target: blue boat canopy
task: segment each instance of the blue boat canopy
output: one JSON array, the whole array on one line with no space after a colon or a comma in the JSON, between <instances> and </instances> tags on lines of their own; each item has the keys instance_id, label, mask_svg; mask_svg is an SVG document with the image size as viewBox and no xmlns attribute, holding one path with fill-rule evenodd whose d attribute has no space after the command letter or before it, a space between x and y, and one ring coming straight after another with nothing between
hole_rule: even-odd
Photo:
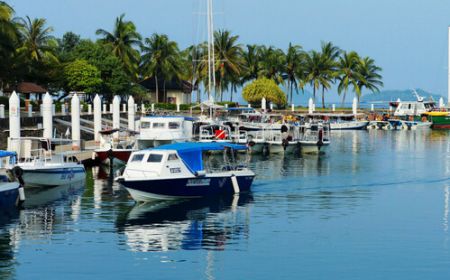
<instances>
[{"instance_id":1,"label":"blue boat canopy","mask_svg":"<svg viewBox=\"0 0 450 280\"><path fill-rule=\"evenodd\" d=\"M8 151L0 150L0 158L7 157L14 157L17 155L15 154L17 153Z\"/></svg>"},{"instance_id":2,"label":"blue boat canopy","mask_svg":"<svg viewBox=\"0 0 450 280\"><path fill-rule=\"evenodd\" d=\"M176 143L163 145L152 149L154 150L176 150L178 154L191 171L194 173L198 171L204 170L202 156L202 152L207 151L219 151L223 150L227 148L234 150L245 150L249 149L245 146L231 143L221 143L215 142L207 143L187 142L185 143Z\"/></svg>"}]
</instances>

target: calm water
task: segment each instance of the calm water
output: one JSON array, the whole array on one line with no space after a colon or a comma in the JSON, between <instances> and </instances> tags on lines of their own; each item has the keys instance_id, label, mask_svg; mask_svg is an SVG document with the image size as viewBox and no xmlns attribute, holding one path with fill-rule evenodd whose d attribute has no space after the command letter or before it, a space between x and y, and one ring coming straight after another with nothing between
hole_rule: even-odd
<instances>
[{"instance_id":1,"label":"calm water","mask_svg":"<svg viewBox=\"0 0 450 280\"><path fill-rule=\"evenodd\" d=\"M110 279L372 279L448 279L450 272L450 234L449 230L450 156L449 136L448 132L426 131L406 132L362 131L358 132L333 133L333 142L326 155L301 157L289 156L253 157L251 166L257 174L252 193L246 196L188 201L176 204L162 203L150 205L135 205L124 190L113 182L108 170L96 168L89 171L86 186L68 186L29 194L26 210L0 214L0 279L62 279L101 278Z\"/></svg>"}]
</instances>

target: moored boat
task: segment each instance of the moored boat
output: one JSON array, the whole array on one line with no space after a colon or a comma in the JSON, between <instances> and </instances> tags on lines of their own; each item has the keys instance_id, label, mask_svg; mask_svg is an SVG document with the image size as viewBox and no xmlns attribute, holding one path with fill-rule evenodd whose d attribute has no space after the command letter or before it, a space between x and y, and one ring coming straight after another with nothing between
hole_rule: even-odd
<instances>
[{"instance_id":1,"label":"moored boat","mask_svg":"<svg viewBox=\"0 0 450 280\"><path fill-rule=\"evenodd\" d=\"M330 136L330 129L328 123L316 122L311 123L305 123L304 131L300 138L299 142L301 151L301 153L308 154L317 154L323 151L326 147L330 145L331 141Z\"/></svg>"},{"instance_id":2,"label":"moored boat","mask_svg":"<svg viewBox=\"0 0 450 280\"><path fill-rule=\"evenodd\" d=\"M240 162L236 159L239 150L247 150L246 146L227 143L178 143L165 145L152 149L139 151L132 154L122 175L115 179L127 189L132 197L137 201L167 200L189 198L196 198L226 193L233 193L248 192L253 181L255 174L246 167L246 162ZM209 153L219 151L223 152L223 158L217 166L208 165L208 157L213 156Z\"/></svg>"},{"instance_id":3,"label":"moored boat","mask_svg":"<svg viewBox=\"0 0 450 280\"><path fill-rule=\"evenodd\" d=\"M106 130L100 131L100 147L94 151L96 156L102 164L123 164L127 162L131 153L138 150L134 148L135 145L134 136L137 132L132 131L117 129ZM112 137L115 133L119 134L117 138Z\"/></svg>"},{"instance_id":4,"label":"moored boat","mask_svg":"<svg viewBox=\"0 0 450 280\"><path fill-rule=\"evenodd\" d=\"M19 181L20 178L16 178L22 174L15 174L12 170L8 170L6 167L9 163L9 161L15 161L16 156L15 152L4 151L0 150L0 211L18 206L20 204L25 200L25 197L23 187ZM17 173L21 172L17 167L14 171Z\"/></svg>"}]
</instances>

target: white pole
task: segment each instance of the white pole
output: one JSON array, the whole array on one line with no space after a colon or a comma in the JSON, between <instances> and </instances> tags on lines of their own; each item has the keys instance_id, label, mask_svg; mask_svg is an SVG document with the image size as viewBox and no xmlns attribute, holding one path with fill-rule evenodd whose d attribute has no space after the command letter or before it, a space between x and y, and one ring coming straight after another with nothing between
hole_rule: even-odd
<instances>
[{"instance_id":1,"label":"white pole","mask_svg":"<svg viewBox=\"0 0 450 280\"><path fill-rule=\"evenodd\" d=\"M61 114L64 115L66 114L65 104L63 102L61 105Z\"/></svg>"},{"instance_id":2,"label":"white pole","mask_svg":"<svg viewBox=\"0 0 450 280\"><path fill-rule=\"evenodd\" d=\"M28 107L28 117L32 117L33 113L33 111L32 104L29 104Z\"/></svg>"},{"instance_id":3,"label":"white pole","mask_svg":"<svg viewBox=\"0 0 450 280\"><path fill-rule=\"evenodd\" d=\"M109 113L113 114L111 113L113 113L113 106L114 108L113 103L110 103L109 109Z\"/></svg>"},{"instance_id":4,"label":"white pole","mask_svg":"<svg viewBox=\"0 0 450 280\"><path fill-rule=\"evenodd\" d=\"M153 102L151 105L151 112L154 112L155 110L155 105Z\"/></svg>"},{"instance_id":5,"label":"white pole","mask_svg":"<svg viewBox=\"0 0 450 280\"><path fill-rule=\"evenodd\" d=\"M74 95L71 100L71 111L72 131L72 139L73 143L72 144L72 148L77 151L80 147L81 142L80 131L80 101L76 93Z\"/></svg>"},{"instance_id":6,"label":"white pole","mask_svg":"<svg viewBox=\"0 0 450 280\"><path fill-rule=\"evenodd\" d=\"M145 110L145 105L143 102L141 105L141 111L144 116L145 114L146 111Z\"/></svg>"},{"instance_id":7,"label":"white pole","mask_svg":"<svg viewBox=\"0 0 450 280\"><path fill-rule=\"evenodd\" d=\"M92 113L92 104L88 104L88 114L91 115Z\"/></svg>"},{"instance_id":8,"label":"white pole","mask_svg":"<svg viewBox=\"0 0 450 280\"><path fill-rule=\"evenodd\" d=\"M294 112L295 110L295 105L293 104L291 104L291 111Z\"/></svg>"},{"instance_id":9,"label":"white pole","mask_svg":"<svg viewBox=\"0 0 450 280\"><path fill-rule=\"evenodd\" d=\"M56 105L54 104L52 104L52 114L55 115L56 113Z\"/></svg>"},{"instance_id":10,"label":"white pole","mask_svg":"<svg viewBox=\"0 0 450 280\"><path fill-rule=\"evenodd\" d=\"M439 108L441 108L441 109L445 107L444 100L442 96L439 100Z\"/></svg>"},{"instance_id":11,"label":"white pole","mask_svg":"<svg viewBox=\"0 0 450 280\"><path fill-rule=\"evenodd\" d=\"M371 104L371 111L374 111L374 104Z\"/></svg>"},{"instance_id":12,"label":"white pole","mask_svg":"<svg viewBox=\"0 0 450 280\"><path fill-rule=\"evenodd\" d=\"M0 118L5 118L5 106L4 104L0 104Z\"/></svg>"},{"instance_id":13,"label":"white pole","mask_svg":"<svg viewBox=\"0 0 450 280\"><path fill-rule=\"evenodd\" d=\"M314 99L310 98L308 104L308 113L311 114L315 111L314 110L313 106L314 106L313 100Z\"/></svg>"},{"instance_id":14,"label":"white pole","mask_svg":"<svg viewBox=\"0 0 450 280\"><path fill-rule=\"evenodd\" d=\"M332 103L332 111L334 112L336 108L334 103L333 105Z\"/></svg>"},{"instance_id":15,"label":"white pole","mask_svg":"<svg viewBox=\"0 0 450 280\"><path fill-rule=\"evenodd\" d=\"M273 103L270 103L270 110L273 110Z\"/></svg>"},{"instance_id":16,"label":"white pole","mask_svg":"<svg viewBox=\"0 0 450 280\"><path fill-rule=\"evenodd\" d=\"M106 114L107 112L107 104L105 104L107 103L103 104L103 114Z\"/></svg>"},{"instance_id":17,"label":"white pole","mask_svg":"<svg viewBox=\"0 0 450 280\"><path fill-rule=\"evenodd\" d=\"M136 113L138 110L138 106L139 105L135 104L135 109Z\"/></svg>"},{"instance_id":18,"label":"white pole","mask_svg":"<svg viewBox=\"0 0 450 280\"><path fill-rule=\"evenodd\" d=\"M40 114L42 117L43 113L43 104L40 104Z\"/></svg>"},{"instance_id":19,"label":"white pole","mask_svg":"<svg viewBox=\"0 0 450 280\"><path fill-rule=\"evenodd\" d=\"M353 99L352 107L352 111L353 115L356 115L357 113L357 99L355 96Z\"/></svg>"},{"instance_id":20,"label":"white pole","mask_svg":"<svg viewBox=\"0 0 450 280\"><path fill-rule=\"evenodd\" d=\"M261 101L261 109L262 111L266 111L267 107L266 109L266 99L264 96Z\"/></svg>"},{"instance_id":21,"label":"white pole","mask_svg":"<svg viewBox=\"0 0 450 280\"><path fill-rule=\"evenodd\" d=\"M123 103L125 104L122 104L122 112L125 113L126 112L127 104Z\"/></svg>"},{"instance_id":22,"label":"white pole","mask_svg":"<svg viewBox=\"0 0 450 280\"><path fill-rule=\"evenodd\" d=\"M180 112L180 105L178 102L176 105L176 111L179 112Z\"/></svg>"},{"instance_id":23,"label":"white pole","mask_svg":"<svg viewBox=\"0 0 450 280\"><path fill-rule=\"evenodd\" d=\"M119 96L115 95L113 99L113 129L120 129L120 104L121 100ZM119 138L119 134L117 131L113 136L114 139L118 139Z\"/></svg>"},{"instance_id":24,"label":"white pole","mask_svg":"<svg viewBox=\"0 0 450 280\"><path fill-rule=\"evenodd\" d=\"M9 118L10 138L20 138L20 101L19 97L14 90L9 100Z\"/></svg>"},{"instance_id":25,"label":"white pole","mask_svg":"<svg viewBox=\"0 0 450 280\"><path fill-rule=\"evenodd\" d=\"M98 94L97 94L94 99L94 138L96 142L99 142L100 141L100 137L99 130L100 132L102 128L101 126L102 118L101 105L101 100Z\"/></svg>"},{"instance_id":26,"label":"white pole","mask_svg":"<svg viewBox=\"0 0 450 280\"><path fill-rule=\"evenodd\" d=\"M448 28L448 97L447 102L448 100L448 104L450 107L450 25Z\"/></svg>"},{"instance_id":27,"label":"white pole","mask_svg":"<svg viewBox=\"0 0 450 280\"><path fill-rule=\"evenodd\" d=\"M250 108L251 108L251 104L248 104L247 107Z\"/></svg>"},{"instance_id":28,"label":"white pole","mask_svg":"<svg viewBox=\"0 0 450 280\"><path fill-rule=\"evenodd\" d=\"M128 129L132 131L136 130L135 129L135 107L134 98L131 96L129 96L128 103Z\"/></svg>"},{"instance_id":29,"label":"white pole","mask_svg":"<svg viewBox=\"0 0 450 280\"><path fill-rule=\"evenodd\" d=\"M53 138L53 102L52 98L48 92L44 95L43 102L43 129L44 129L43 133L43 137L49 139Z\"/></svg>"}]
</instances>

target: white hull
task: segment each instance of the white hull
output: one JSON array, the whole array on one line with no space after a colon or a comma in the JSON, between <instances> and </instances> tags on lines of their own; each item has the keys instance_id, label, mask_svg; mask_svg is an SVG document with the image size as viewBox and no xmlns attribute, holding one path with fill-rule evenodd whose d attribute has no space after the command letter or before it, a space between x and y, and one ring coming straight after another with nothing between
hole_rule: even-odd
<instances>
[{"instance_id":1,"label":"white hull","mask_svg":"<svg viewBox=\"0 0 450 280\"><path fill-rule=\"evenodd\" d=\"M369 121L344 121L340 122L330 123L330 129L333 130L354 130L365 129L369 123Z\"/></svg>"},{"instance_id":2,"label":"white hull","mask_svg":"<svg viewBox=\"0 0 450 280\"><path fill-rule=\"evenodd\" d=\"M320 146L316 143L306 142L302 142L300 143L301 147L301 153L306 154L317 154L324 150L328 144L326 143Z\"/></svg>"},{"instance_id":3,"label":"white hull","mask_svg":"<svg viewBox=\"0 0 450 280\"><path fill-rule=\"evenodd\" d=\"M126 188L126 189L134 200L140 202L151 202L165 200L176 200L185 199L198 198L201 196L184 197L176 196L160 195L152 193L135 190L130 188Z\"/></svg>"},{"instance_id":4,"label":"white hull","mask_svg":"<svg viewBox=\"0 0 450 280\"><path fill-rule=\"evenodd\" d=\"M23 171L23 178L26 187L30 187L37 186L35 187L48 186L58 186L73 183L81 182L85 180L85 168L81 165L76 164L72 164L68 166L61 165L47 166L23 166L19 165Z\"/></svg>"}]
</instances>

